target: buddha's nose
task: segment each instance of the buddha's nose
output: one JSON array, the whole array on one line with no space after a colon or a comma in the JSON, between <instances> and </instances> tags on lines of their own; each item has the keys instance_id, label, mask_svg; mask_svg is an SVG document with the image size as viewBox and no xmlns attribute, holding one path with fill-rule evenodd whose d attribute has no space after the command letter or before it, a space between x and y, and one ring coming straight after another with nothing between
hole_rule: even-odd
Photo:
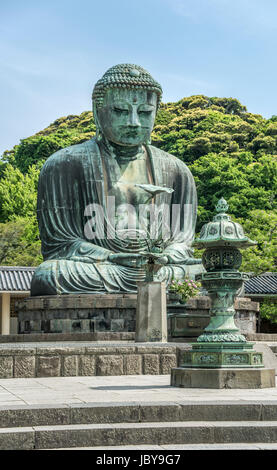
<instances>
[{"instance_id":1,"label":"buddha's nose","mask_svg":"<svg viewBox=\"0 0 277 470\"><path fill-rule=\"evenodd\" d=\"M137 111L135 110L137 109L133 109L130 115L129 122L129 126L134 127L139 127L140 125L140 124Z\"/></svg>"}]
</instances>

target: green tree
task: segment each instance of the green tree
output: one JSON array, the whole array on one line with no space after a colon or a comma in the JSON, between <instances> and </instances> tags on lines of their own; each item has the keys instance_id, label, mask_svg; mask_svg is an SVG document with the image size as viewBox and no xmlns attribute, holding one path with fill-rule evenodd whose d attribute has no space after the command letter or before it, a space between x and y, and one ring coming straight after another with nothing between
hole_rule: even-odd
<instances>
[{"instance_id":1,"label":"green tree","mask_svg":"<svg viewBox=\"0 0 277 470\"><path fill-rule=\"evenodd\" d=\"M7 164L0 182L1 217L0 230L0 264L5 265L22 265L26 266L30 265L35 266L39 264L42 260L41 252L41 245L36 217L37 184L40 171L38 167L31 166L26 174L21 173L19 169Z\"/></svg>"},{"instance_id":2,"label":"green tree","mask_svg":"<svg viewBox=\"0 0 277 470\"><path fill-rule=\"evenodd\" d=\"M251 272L255 274L260 274L266 272L276 271L277 265L277 211L253 210L248 215L247 219L238 218L237 221L242 224L247 236L258 243L258 244L243 251L243 256L242 271Z\"/></svg>"},{"instance_id":3,"label":"green tree","mask_svg":"<svg viewBox=\"0 0 277 470\"><path fill-rule=\"evenodd\" d=\"M260 315L262 319L270 321L270 323L276 324L277 322L277 302L274 302L270 300L266 300L262 302L260 308Z\"/></svg>"},{"instance_id":4,"label":"green tree","mask_svg":"<svg viewBox=\"0 0 277 470\"><path fill-rule=\"evenodd\" d=\"M38 266L42 261L42 257L40 251L41 244L39 239L36 221L34 217L31 219L21 217L5 224L0 223L0 265L31 266Z\"/></svg>"},{"instance_id":5,"label":"green tree","mask_svg":"<svg viewBox=\"0 0 277 470\"><path fill-rule=\"evenodd\" d=\"M17 216L28 217L35 216L37 195L37 187L40 170L37 166L31 166L26 174L21 173L19 169L7 164L0 181L0 211L0 221L2 222L14 220Z\"/></svg>"}]
</instances>

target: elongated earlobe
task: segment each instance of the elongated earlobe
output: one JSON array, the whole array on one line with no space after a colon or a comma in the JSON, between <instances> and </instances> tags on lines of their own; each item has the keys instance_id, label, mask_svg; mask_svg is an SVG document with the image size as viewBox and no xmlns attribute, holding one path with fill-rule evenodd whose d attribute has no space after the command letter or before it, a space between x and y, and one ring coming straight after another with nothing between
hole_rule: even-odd
<instances>
[{"instance_id":1,"label":"elongated earlobe","mask_svg":"<svg viewBox=\"0 0 277 470\"><path fill-rule=\"evenodd\" d=\"M93 113L96 129L96 141L99 142L102 140L103 136L101 128L99 122L97 111L96 103L94 101L93 103Z\"/></svg>"}]
</instances>

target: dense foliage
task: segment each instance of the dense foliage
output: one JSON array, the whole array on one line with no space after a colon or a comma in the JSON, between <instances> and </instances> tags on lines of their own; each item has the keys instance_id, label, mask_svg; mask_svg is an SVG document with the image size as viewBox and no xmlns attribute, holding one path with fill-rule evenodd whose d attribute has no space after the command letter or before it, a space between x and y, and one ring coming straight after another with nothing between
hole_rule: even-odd
<instances>
[{"instance_id":1,"label":"dense foliage","mask_svg":"<svg viewBox=\"0 0 277 470\"><path fill-rule=\"evenodd\" d=\"M261 318L270 322L270 323L277 324L277 303L272 300L266 300L261 304L260 309L260 314Z\"/></svg>"},{"instance_id":2,"label":"dense foliage","mask_svg":"<svg viewBox=\"0 0 277 470\"><path fill-rule=\"evenodd\" d=\"M277 205L276 200L277 174L277 116L266 119L259 115L248 113L238 100L231 98L210 98L201 95L185 98L175 103L162 104L158 112L152 139L153 145L175 155L186 163L193 173L197 187L199 201L197 230L213 216L215 202L224 195L229 204L229 213L237 220L241 222L250 238L257 240L258 245L245 251L243 269L257 273L276 270ZM39 240L35 217L36 188L40 166L52 153L61 148L85 141L94 135L95 127L91 112L84 112L79 116L69 116L58 119L47 128L35 135L23 140L10 151L6 151L0 164L0 244L0 264L36 264L41 260L38 254ZM8 237L9 229L17 248L13 247L12 252L19 255L13 256L7 247L3 258L3 239ZM25 231L15 230L14 224L23 224Z\"/></svg>"}]
</instances>

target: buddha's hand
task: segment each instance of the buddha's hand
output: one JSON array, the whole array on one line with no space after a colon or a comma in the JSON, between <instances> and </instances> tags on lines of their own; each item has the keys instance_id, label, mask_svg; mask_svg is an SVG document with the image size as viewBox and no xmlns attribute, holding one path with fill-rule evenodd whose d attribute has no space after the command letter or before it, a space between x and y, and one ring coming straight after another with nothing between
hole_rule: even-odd
<instances>
[{"instance_id":1,"label":"buddha's hand","mask_svg":"<svg viewBox=\"0 0 277 470\"><path fill-rule=\"evenodd\" d=\"M168 264L169 261L168 256L167 256L164 254L155 254L154 261L155 264L160 264L164 265Z\"/></svg>"},{"instance_id":2,"label":"buddha's hand","mask_svg":"<svg viewBox=\"0 0 277 470\"><path fill-rule=\"evenodd\" d=\"M119 253L115 253L117 254L113 254L109 255L108 260L109 261L113 263L122 265L128 267L140 267L146 265L148 261L148 259L144 256L140 254Z\"/></svg>"},{"instance_id":3,"label":"buddha's hand","mask_svg":"<svg viewBox=\"0 0 277 470\"><path fill-rule=\"evenodd\" d=\"M167 255L163 253L142 252L144 253L141 254L144 255L147 257L151 264L154 264L165 265L169 263L169 259Z\"/></svg>"},{"instance_id":4,"label":"buddha's hand","mask_svg":"<svg viewBox=\"0 0 277 470\"><path fill-rule=\"evenodd\" d=\"M148 260L149 258L151 259L151 263L158 264L168 264L168 256L162 253L156 254L158 253L148 253Z\"/></svg>"}]
</instances>

